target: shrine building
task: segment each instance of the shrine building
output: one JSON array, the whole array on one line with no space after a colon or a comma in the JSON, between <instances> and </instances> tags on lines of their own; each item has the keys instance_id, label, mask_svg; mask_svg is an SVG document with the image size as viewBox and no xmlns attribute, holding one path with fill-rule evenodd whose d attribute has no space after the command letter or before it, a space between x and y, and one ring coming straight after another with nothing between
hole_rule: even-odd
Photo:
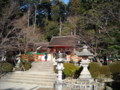
<instances>
[{"instance_id":1,"label":"shrine building","mask_svg":"<svg viewBox=\"0 0 120 90\"><path fill-rule=\"evenodd\" d=\"M76 47L76 37L74 36L53 36L48 46L48 47L52 53L55 49L57 53L58 52L61 51L59 52L64 52L68 54L71 54Z\"/></svg>"}]
</instances>

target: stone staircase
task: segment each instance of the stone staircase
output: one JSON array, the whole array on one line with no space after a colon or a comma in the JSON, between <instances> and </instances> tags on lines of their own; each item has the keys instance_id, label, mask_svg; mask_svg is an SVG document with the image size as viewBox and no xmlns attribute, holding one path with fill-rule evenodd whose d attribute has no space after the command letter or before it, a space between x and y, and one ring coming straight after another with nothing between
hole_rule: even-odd
<instances>
[{"instance_id":1,"label":"stone staircase","mask_svg":"<svg viewBox=\"0 0 120 90\"><path fill-rule=\"evenodd\" d=\"M50 62L33 62L32 64L32 68L30 70L26 71L19 71L11 73L10 73L6 75L0 79L0 82L7 82L18 83L33 84L41 86L39 87L44 87L53 88L54 83L57 77L58 76L54 73L53 69L53 65L52 62L48 61Z\"/></svg>"}]
</instances>

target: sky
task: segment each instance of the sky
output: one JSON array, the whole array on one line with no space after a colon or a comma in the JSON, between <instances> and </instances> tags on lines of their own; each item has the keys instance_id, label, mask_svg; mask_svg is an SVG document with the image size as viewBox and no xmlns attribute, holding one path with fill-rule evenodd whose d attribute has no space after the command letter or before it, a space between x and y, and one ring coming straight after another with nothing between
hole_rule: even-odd
<instances>
[{"instance_id":1,"label":"sky","mask_svg":"<svg viewBox=\"0 0 120 90\"><path fill-rule=\"evenodd\" d=\"M69 1L70 0L63 0L63 1L66 5Z\"/></svg>"}]
</instances>

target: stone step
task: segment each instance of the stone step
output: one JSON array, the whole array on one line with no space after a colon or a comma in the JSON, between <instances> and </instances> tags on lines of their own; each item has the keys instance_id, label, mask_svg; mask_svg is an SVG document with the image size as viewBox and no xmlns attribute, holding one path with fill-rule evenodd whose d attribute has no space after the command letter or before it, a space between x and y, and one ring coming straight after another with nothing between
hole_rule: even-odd
<instances>
[{"instance_id":1,"label":"stone step","mask_svg":"<svg viewBox=\"0 0 120 90\"><path fill-rule=\"evenodd\" d=\"M36 72L40 72L43 73L41 72L52 73L50 72L54 73L54 71L52 70L36 70L32 69L34 70L30 70L27 72L34 72L32 71Z\"/></svg>"},{"instance_id":2,"label":"stone step","mask_svg":"<svg viewBox=\"0 0 120 90\"><path fill-rule=\"evenodd\" d=\"M53 66L49 66L45 65L46 66L42 65L37 67L38 68L44 68L42 67L47 68L53 68ZM34 66L34 68L35 68L35 67Z\"/></svg>"},{"instance_id":3,"label":"stone step","mask_svg":"<svg viewBox=\"0 0 120 90\"><path fill-rule=\"evenodd\" d=\"M48 72L44 71L46 72L40 72L30 71L26 71L20 72L22 71L18 71L11 74L18 74L21 75L22 74L29 75L27 74L32 75L57 75L57 74L50 71ZM50 73L49 74L49 72L50 72Z\"/></svg>"},{"instance_id":4,"label":"stone step","mask_svg":"<svg viewBox=\"0 0 120 90\"><path fill-rule=\"evenodd\" d=\"M21 77L11 77L7 78L3 78L0 80L5 81L3 80L7 81L5 80L10 80L23 81L27 81L40 82L55 82L55 79L49 78L33 78L27 77L29 78Z\"/></svg>"},{"instance_id":5,"label":"stone step","mask_svg":"<svg viewBox=\"0 0 120 90\"><path fill-rule=\"evenodd\" d=\"M44 66L45 67L50 66L48 67L53 67L53 65L49 65L41 64L43 65L38 65L37 64L38 68ZM33 65L31 66L35 66L37 65Z\"/></svg>"},{"instance_id":6,"label":"stone step","mask_svg":"<svg viewBox=\"0 0 120 90\"><path fill-rule=\"evenodd\" d=\"M18 83L33 84L34 84L44 87L50 87L52 88L57 78L57 74L54 73L53 66L52 62L33 62L32 64L32 68L27 71L19 71L10 73L6 75L0 79L0 82L5 82Z\"/></svg>"},{"instance_id":7,"label":"stone step","mask_svg":"<svg viewBox=\"0 0 120 90\"><path fill-rule=\"evenodd\" d=\"M37 68L39 69L31 69L27 71L31 71L34 70L39 71L53 71L53 69L46 69L48 68L41 69Z\"/></svg>"},{"instance_id":8,"label":"stone step","mask_svg":"<svg viewBox=\"0 0 120 90\"><path fill-rule=\"evenodd\" d=\"M44 71L40 70L42 71L38 70L32 70L27 72L38 72L43 73L41 72L45 73L45 72L49 74L50 73L54 73L54 71L50 71L46 70L47 71L42 70Z\"/></svg>"},{"instance_id":9,"label":"stone step","mask_svg":"<svg viewBox=\"0 0 120 90\"><path fill-rule=\"evenodd\" d=\"M30 68L33 69L53 69L53 66L52 68L48 67L46 67L42 66L44 67L34 68Z\"/></svg>"},{"instance_id":10,"label":"stone step","mask_svg":"<svg viewBox=\"0 0 120 90\"><path fill-rule=\"evenodd\" d=\"M32 63L32 65L40 65L38 66L42 65L46 65L51 66L54 64L52 63L46 63L48 62L44 63L40 62L42 63Z\"/></svg>"},{"instance_id":11,"label":"stone step","mask_svg":"<svg viewBox=\"0 0 120 90\"><path fill-rule=\"evenodd\" d=\"M41 66L47 67L51 67L52 65L40 64L42 65L37 65L38 67L43 67ZM36 66L36 65L32 65L32 66Z\"/></svg>"},{"instance_id":12,"label":"stone step","mask_svg":"<svg viewBox=\"0 0 120 90\"><path fill-rule=\"evenodd\" d=\"M53 66L46 66L40 65L42 66L37 67L38 68L53 68ZM36 67L32 67L35 68L36 68Z\"/></svg>"},{"instance_id":13,"label":"stone step","mask_svg":"<svg viewBox=\"0 0 120 90\"><path fill-rule=\"evenodd\" d=\"M53 87L54 83L55 82L47 82L41 81L43 82L32 81L20 80L8 79L4 80L0 80L0 82L7 82L16 83L20 83L24 84L22 83L27 84L35 84L41 86L39 85L44 86L46 86L44 87L49 86Z\"/></svg>"},{"instance_id":14,"label":"stone step","mask_svg":"<svg viewBox=\"0 0 120 90\"><path fill-rule=\"evenodd\" d=\"M25 75L14 75L10 76L6 76L1 78L2 79L3 78L7 79L5 78L30 78L33 79L31 78L36 79L45 79L43 78L48 79L56 79L56 76L42 76L44 75L37 76Z\"/></svg>"},{"instance_id":15,"label":"stone step","mask_svg":"<svg viewBox=\"0 0 120 90\"><path fill-rule=\"evenodd\" d=\"M54 68L50 66L44 67L45 66L41 66L36 68L30 68L33 69L52 69Z\"/></svg>"},{"instance_id":16,"label":"stone step","mask_svg":"<svg viewBox=\"0 0 120 90\"><path fill-rule=\"evenodd\" d=\"M50 68L54 66L52 65L47 65L43 64L41 65L31 65L34 66L35 69L35 66L39 67L37 68L42 67L49 67Z\"/></svg>"},{"instance_id":17,"label":"stone step","mask_svg":"<svg viewBox=\"0 0 120 90\"><path fill-rule=\"evenodd\" d=\"M40 72L45 71L46 72L50 71L51 72L55 72L53 70L47 69L45 70L44 68L43 70L37 69L32 69L28 71L36 71Z\"/></svg>"},{"instance_id":18,"label":"stone step","mask_svg":"<svg viewBox=\"0 0 120 90\"><path fill-rule=\"evenodd\" d=\"M34 62L32 63L33 65L38 64L38 65L42 64L51 65L54 63L50 61L51 62Z\"/></svg>"},{"instance_id":19,"label":"stone step","mask_svg":"<svg viewBox=\"0 0 120 90\"><path fill-rule=\"evenodd\" d=\"M47 66L53 66L53 64L47 64L41 63L39 64L32 64L32 66L36 66L37 65L38 67L42 66L46 67Z\"/></svg>"},{"instance_id":20,"label":"stone step","mask_svg":"<svg viewBox=\"0 0 120 90\"><path fill-rule=\"evenodd\" d=\"M43 72L49 72L47 73L51 72L55 72L52 70L30 70L27 72L34 72L32 71Z\"/></svg>"},{"instance_id":21,"label":"stone step","mask_svg":"<svg viewBox=\"0 0 120 90\"><path fill-rule=\"evenodd\" d=\"M34 71L33 73L35 74L30 73L32 72L28 73L30 72L26 73L27 72L23 73L14 73L5 75L3 78L6 77L25 77L38 78L56 78L57 76L57 74L52 73L54 74L50 73L52 74L49 73L45 73L47 72L43 73L44 72L40 73L36 73L36 75Z\"/></svg>"},{"instance_id":22,"label":"stone step","mask_svg":"<svg viewBox=\"0 0 120 90\"><path fill-rule=\"evenodd\" d=\"M24 79L37 80L41 79L40 80L46 79L45 80L47 79L50 80L55 80L57 78L51 77L43 77L45 76L39 77L27 77L23 76L25 77L21 76L11 76L7 77L3 77L0 79L7 79L11 78Z\"/></svg>"}]
</instances>

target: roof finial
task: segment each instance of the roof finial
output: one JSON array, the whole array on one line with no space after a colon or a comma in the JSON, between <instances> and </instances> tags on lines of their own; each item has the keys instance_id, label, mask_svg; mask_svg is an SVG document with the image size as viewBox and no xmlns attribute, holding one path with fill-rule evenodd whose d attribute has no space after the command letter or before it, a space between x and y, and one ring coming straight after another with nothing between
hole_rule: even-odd
<instances>
[{"instance_id":1,"label":"roof finial","mask_svg":"<svg viewBox=\"0 0 120 90\"><path fill-rule=\"evenodd\" d=\"M89 47L85 45L84 44L83 49L87 49Z\"/></svg>"}]
</instances>

